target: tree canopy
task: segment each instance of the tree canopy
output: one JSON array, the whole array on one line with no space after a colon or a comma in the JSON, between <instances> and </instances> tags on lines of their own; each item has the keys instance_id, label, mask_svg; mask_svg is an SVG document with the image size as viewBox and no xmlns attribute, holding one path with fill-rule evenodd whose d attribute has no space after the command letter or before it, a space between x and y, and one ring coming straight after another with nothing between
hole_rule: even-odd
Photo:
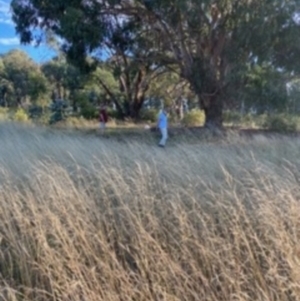
<instances>
[{"instance_id":1,"label":"tree canopy","mask_svg":"<svg viewBox=\"0 0 300 301\"><path fill-rule=\"evenodd\" d=\"M99 83L115 100L116 104L123 113L134 117L141 107L156 77L171 71L176 73L198 97L200 105L206 116L206 126L221 126L223 108L244 89L249 86L249 72L258 72L257 66L269 66L273 70L284 73L299 72L300 27L297 16L298 0L202 0L123 0L89 1L79 0L53 1L29 0L25 2L21 0L12 0L13 18L22 43L40 42L44 32L51 32L62 40L62 50L66 55L68 61L77 66L81 72L92 74L104 62L109 62L109 68L120 87L118 97L109 89L102 79Z\"/></svg>"},{"instance_id":2,"label":"tree canopy","mask_svg":"<svg viewBox=\"0 0 300 301\"><path fill-rule=\"evenodd\" d=\"M0 85L2 93L2 100L1 98L2 105L9 106L16 106L24 104L28 101L35 102L47 93L47 84L46 79L37 64L34 63L24 52L17 50L13 50L4 55L0 61L0 75L1 80Z\"/></svg>"}]
</instances>

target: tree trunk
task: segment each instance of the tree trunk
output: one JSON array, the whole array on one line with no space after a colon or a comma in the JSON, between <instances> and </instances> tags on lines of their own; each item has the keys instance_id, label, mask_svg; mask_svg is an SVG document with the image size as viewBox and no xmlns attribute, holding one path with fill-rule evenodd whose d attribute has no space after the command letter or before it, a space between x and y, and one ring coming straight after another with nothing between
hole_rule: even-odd
<instances>
[{"instance_id":1,"label":"tree trunk","mask_svg":"<svg viewBox=\"0 0 300 301\"><path fill-rule=\"evenodd\" d=\"M113 98L112 100L115 106L118 113L120 119L124 120L125 118L125 116L123 115L125 115L121 105L119 103L116 99L117 98Z\"/></svg>"},{"instance_id":2,"label":"tree trunk","mask_svg":"<svg viewBox=\"0 0 300 301\"><path fill-rule=\"evenodd\" d=\"M137 121L139 118L140 113L142 106L144 102L144 98L146 98L142 95L143 96L138 97L133 100L131 105L130 106L130 117L135 120Z\"/></svg>"},{"instance_id":3,"label":"tree trunk","mask_svg":"<svg viewBox=\"0 0 300 301\"><path fill-rule=\"evenodd\" d=\"M200 98L200 103L201 107L204 111L205 115L205 122L204 126L209 129L214 130L220 129L222 128L223 118L223 104L222 99L218 96L220 95L213 95L205 96L201 95Z\"/></svg>"},{"instance_id":4,"label":"tree trunk","mask_svg":"<svg viewBox=\"0 0 300 301\"><path fill-rule=\"evenodd\" d=\"M57 95L56 93L56 99L60 99L61 101L62 97L62 90L61 92L62 89L60 83L57 83L56 86L56 91Z\"/></svg>"},{"instance_id":5,"label":"tree trunk","mask_svg":"<svg viewBox=\"0 0 300 301\"><path fill-rule=\"evenodd\" d=\"M180 98L177 104L177 110L178 118L181 122L183 120L184 116L183 102L181 98Z\"/></svg>"},{"instance_id":6,"label":"tree trunk","mask_svg":"<svg viewBox=\"0 0 300 301\"><path fill-rule=\"evenodd\" d=\"M76 113L78 108L77 104L77 100L75 95L75 91L73 90L71 90L70 93L69 97L72 102L72 108L74 113ZM64 101L66 98L64 94L64 96Z\"/></svg>"}]
</instances>

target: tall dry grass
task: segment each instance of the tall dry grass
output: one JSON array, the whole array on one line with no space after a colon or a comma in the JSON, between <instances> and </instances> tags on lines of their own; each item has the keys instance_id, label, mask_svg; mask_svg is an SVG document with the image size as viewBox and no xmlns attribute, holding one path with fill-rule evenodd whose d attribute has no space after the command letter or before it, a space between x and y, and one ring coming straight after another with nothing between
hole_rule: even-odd
<instances>
[{"instance_id":1,"label":"tall dry grass","mask_svg":"<svg viewBox=\"0 0 300 301\"><path fill-rule=\"evenodd\" d=\"M0 300L62 300L66 301L121 300L135 301L152 300L180 301L185 300L300 300L300 232L299 141L290 139L267 139L261 136L249 141L234 138L218 144L191 144L179 143L163 150L142 141L134 140L123 142L91 136L59 134L35 129L1 125L0 130L0 275Z\"/></svg>"}]
</instances>

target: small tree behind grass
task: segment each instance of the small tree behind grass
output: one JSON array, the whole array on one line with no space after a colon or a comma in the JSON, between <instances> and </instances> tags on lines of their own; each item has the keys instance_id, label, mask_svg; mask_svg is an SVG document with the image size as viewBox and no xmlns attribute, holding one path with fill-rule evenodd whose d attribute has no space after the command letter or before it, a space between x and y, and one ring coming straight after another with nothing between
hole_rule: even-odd
<instances>
[{"instance_id":1,"label":"small tree behind grass","mask_svg":"<svg viewBox=\"0 0 300 301\"><path fill-rule=\"evenodd\" d=\"M140 116L140 120L148 122L150 122L152 123L157 121L158 114L158 110L154 109L143 109L142 111L141 109Z\"/></svg>"},{"instance_id":2,"label":"small tree behind grass","mask_svg":"<svg viewBox=\"0 0 300 301\"><path fill-rule=\"evenodd\" d=\"M13 114L12 119L13 121L18 122L30 122L29 117L27 113L24 109L20 108Z\"/></svg>"},{"instance_id":3,"label":"small tree behind grass","mask_svg":"<svg viewBox=\"0 0 300 301\"><path fill-rule=\"evenodd\" d=\"M5 121L9 120L9 115L8 108L6 108L0 107L0 121Z\"/></svg>"},{"instance_id":4,"label":"small tree behind grass","mask_svg":"<svg viewBox=\"0 0 300 301\"><path fill-rule=\"evenodd\" d=\"M205 119L205 115L203 111L196 109L195 109L188 112L186 113L182 121L182 124L185 126L200 126L204 125Z\"/></svg>"},{"instance_id":5,"label":"small tree behind grass","mask_svg":"<svg viewBox=\"0 0 300 301\"><path fill-rule=\"evenodd\" d=\"M50 119L49 123L52 124L54 124L58 122L63 121L67 118L68 114L68 104L63 100L58 100L54 102L53 102L50 108L52 113Z\"/></svg>"},{"instance_id":6,"label":"small tree behind grass","mask_svg":"<svg viewBox=\"0 0 300 301\"><path fill-rule=\"evenodd\" d=\"M297 121L300 119L292 115L284 114L278 114L276 115L272 115L268 117L265 121L263 125L264 128L281 132L287 132L296 131L298 128Z\"/></svg>"},{"instance_id":7,"label":"small tree behind grass","mask_svg":"<svg viewBox=\"0 0 300 301\"><path fill-rule=\"evenodd\" d=\"M262 128L265 123L267 116L266 114L250 114L252 113L243 114L237 111L225 111L223 115L224 123L225 125L230 127L231 126L243 128Z\"/></svg>"}]
</instances>

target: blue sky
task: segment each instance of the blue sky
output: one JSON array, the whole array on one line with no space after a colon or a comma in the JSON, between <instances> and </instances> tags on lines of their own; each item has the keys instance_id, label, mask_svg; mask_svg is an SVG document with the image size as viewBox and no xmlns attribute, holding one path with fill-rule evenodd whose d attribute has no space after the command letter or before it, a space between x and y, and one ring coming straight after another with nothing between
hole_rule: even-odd
<instances>
[{"instance_id":1,"label":"blue sky","mask_svg":"<svg viewBox=\"0 0 300 301\"><path fill-rule=\"evenodd\" d=\"M14 25L11 19L10 4L10 0L0 0L0 54L3 54L13 49L21 49L28 53L28 55L38 63L41 63L45 61L49 60L54 56L54 52L46 46L42 45L37 48L33 46L27 45L29 46L20 45L19 41L19 37L17 35L15 31Z\"/></svg>"}]
</instances>

